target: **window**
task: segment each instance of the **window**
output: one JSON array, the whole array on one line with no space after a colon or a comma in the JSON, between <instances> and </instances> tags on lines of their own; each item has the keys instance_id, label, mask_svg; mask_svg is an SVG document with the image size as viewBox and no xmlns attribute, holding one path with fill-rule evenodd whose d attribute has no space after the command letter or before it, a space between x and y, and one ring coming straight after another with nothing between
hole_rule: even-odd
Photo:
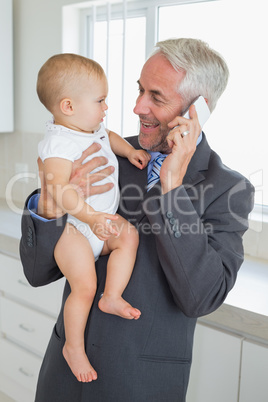
<instances>
[{"instance_id":1,"label":"window","mask_svg":"<svg viewBox=\"0 0 268 402\"><path fill-rule=\"evenodd\" d=\"M107 102L109 107L105 123L110 129L119 133L124 137L137 134L138 126L138 118L134 115L133 110L138 91L136 82L138 78L146 56L146 8L141 4L137 7L127 7L127 2L113 3L109 2L105 5L96 3L94 6L83 11L84 27L84 54L99 62L105 70L108 79L109 91Z\"/></svg>"},{"instance_id":2,"label":"window","mask_svg":"<svg viewBox=\"0 0 268 402\"><path fill-rule=\"evenodd\" d=\"M143 0L95 1L71 6L80 7L79 14L80 25L84 28L80 31L79 46L75 50L100 62L108 76L109 88L107 126L123 136L138 134L138 120L132 112L137 94L137 82L143 63L157 41L173 37L193 37L205 40L211 47L220 52L227 62L230 70L230 79L227 89L220 99L215 110L204 128L210 144L221 156L226 165L243 173L256 187L256 203L268 205L268 159L266 155L266 133L265 120L267 105L266 95L268 91L268 60L265 54L264 39L267 35L265 0L206 0ZM63 51L72 51L69 40ZM64 20L70 33L70 18ZM69 6L65 6L66 16L71 16L67 11Z\"/></svg>"},{"instance_id":3,"label":"window","mask_svg":"<svg viewBox=\"0 0 268 402\"><path fill-rule=\"evenodd\" d=\"M120 133L124 136L131 135L129 131L131 127L135 127L133 134L136 134L137 118L132 111L135 103L135 97L137 94L137 87L136 80L132 77L138 77L145 58L145 34L146 24L145 17L135 17L126 19L125 36L125 48L123 52L124 40L123 41L124 30L124 22L122 18L111 20L109 28L109 49L107 49L107 44L106 40L107 32L107 21L99 21L95 23L94 48L94 54L93 58L101 64L105 68L108 79L109 87L109 91L108 100L109 110L106 123L108 127ZM137 25L140 29L137 31Z\"/></svg>"}]
</instances>

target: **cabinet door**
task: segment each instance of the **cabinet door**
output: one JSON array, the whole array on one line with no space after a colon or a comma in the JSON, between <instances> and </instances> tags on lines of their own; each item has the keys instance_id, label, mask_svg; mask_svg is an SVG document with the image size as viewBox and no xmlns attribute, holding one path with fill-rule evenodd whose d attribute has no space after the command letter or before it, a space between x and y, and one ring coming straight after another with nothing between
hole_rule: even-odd
<instances>
[{"instance_id":1,"label":"cabinet door","mask_svg":"<svg viewBox=\"0 0 268 402\"><path fill-rule=\"evenodd\" d=\"M29 349L42 356L44 355L53 327L55 324L55 320L43 314L26 307L15 302L1 297L0 302L0 314L1 330L7 338L11 339L17 343L27 347Z\"/></svg>"},{"instance_id":2,"label":"cabinet door","mask_svg":"<svg viewBox=\"0 0 268 402\"><path fill-rule=\"evenodd\" d=\"M0 338L0 373L2 373L9 378L11 378L15 383L20 385L25 388L33 392L35 391L39 370L41 366L42 360L36 356L28 352L6 340Z\"/></svg>"},{"instance_id":3,"label":"cabinet door","mask_svg":"<svg viewBox=\"0 0 268 402\"><path fill-rule=\"evenodd\" d=\"M65 282L64 279L59 280L46 286L35 288L30 285L24 275L22 265L20 261L0 253L0 288L5 294L31 305L36 308L52 315L56 317L60 309L63 287Z\"/></svg>"},{"instance_id":4,"label":"cabinet door","mask_svg":"<svg viewBox=\"0 0 268 402\"><path fill-rule=\"evenodd\" d=\"M193 360L186 402L238 402L239 378L241 347L241 338L224 332L207 327L201 324L197 324L194 343L193 354Z\"/></svg>"},{"instance_id":5,"label":"cabinet door","mask_svg":"<svg viewBox=\"0 0 268 402\"><path fill-rule=\"evenodd\" d=\"M242 363L241 374L240 397L239 402L268 402L268 346L256 344L248 341L243 341Z\"/></svg>"}]
</instances>

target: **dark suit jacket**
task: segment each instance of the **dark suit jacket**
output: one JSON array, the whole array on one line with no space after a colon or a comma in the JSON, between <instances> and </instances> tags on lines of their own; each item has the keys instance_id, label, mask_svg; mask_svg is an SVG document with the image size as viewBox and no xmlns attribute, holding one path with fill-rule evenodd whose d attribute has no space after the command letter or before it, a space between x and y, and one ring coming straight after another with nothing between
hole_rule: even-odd
<instances>
[{"instance_id":1,"label":"dark suit jacket","mask_svg":"<svg viewBox=\"0 0 268 402\"><path fill-rule=\"evenodd\" d=\"M39 377L36 402L146 402L181 402L185 400L192 356L193 335L197 317L210 313L221 305L235 282L238 270L243 260L242 236L248 226L247 217L253 206L253 188L245 178L223 165L218 155L210 149L204 135L203 140L197 148L188 168L183 185L162 196L160 186L156 185L150 192L146 192L147 170L140 171L125 159L119 157L121 198L119 213L132 222L139 229L140 241L134 272L124 294L125 299L141 310L142 314L139 320L127 320L101 312L97 305L105 283L107 257L100 257L97 263L98 289L85 332L86 351L93 366L98 372L98 380L87 384L78 383L61 355L64 342L64 328L62 310L59 316L48 346ZM61 276L53 258L53 249L62 232L66 218L46 223L32 219L26 209L22 221L21 257L26 277L33 286L41 286L57 279ZM68 283L66 283L63 299L63 305L70 291ZM137 137L132 137L128 140L138 148Z\"/></svg>"}]
</instances>

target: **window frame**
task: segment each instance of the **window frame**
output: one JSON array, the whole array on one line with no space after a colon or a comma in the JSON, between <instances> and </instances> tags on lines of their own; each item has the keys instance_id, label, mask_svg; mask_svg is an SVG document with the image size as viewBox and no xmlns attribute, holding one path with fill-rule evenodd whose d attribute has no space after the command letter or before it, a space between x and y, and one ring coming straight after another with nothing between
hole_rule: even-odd
<instances>
[{"instance_id":1,"label":"window frame","mask_svg":"<svg viewBox=\"0 0 268 402\"><path fill-rule=\"evenodd\" d=\"M82 54L87 55L91 57L93 53L93 47L94 35L92 25L96 21L104 21L109 14L110 19L122 18L123 13L126 12L126 18L144 16L146 19L146 58L149 56L158 39L158 13L159 7L164 6L181 5L185 4L220 1L223 0L168 0L166 3L165 0L124 0L110 0L109 2L105 1L96 0L89 3L82 8L80 13L81 25L81 40L82 46L81 48ZM92 41L91 45L88 41L88 32L91 32ZM100 9L97 17L96 8Z\"/></svg>"}]
</instances>

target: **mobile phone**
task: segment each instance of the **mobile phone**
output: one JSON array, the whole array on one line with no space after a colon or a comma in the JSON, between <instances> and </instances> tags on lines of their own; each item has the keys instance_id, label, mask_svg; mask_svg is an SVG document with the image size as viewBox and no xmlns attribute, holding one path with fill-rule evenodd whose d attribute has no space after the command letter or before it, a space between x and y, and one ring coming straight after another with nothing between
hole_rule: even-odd
<instances>
[{"instance_id":1,"label":"mobile phone","mask_svg":"<svg viewBox=\"0 0 268 402\"><path fill-rule=\"evenodd\" d=\"M208 119L210 115L210 111L205 100L203 96L199 96L193 103L195 106L198 117L199 123L202 129ZM183 116L184 117L189 119L189 111L190 105L189 107Z\"/></svg>"}]
</instances>

